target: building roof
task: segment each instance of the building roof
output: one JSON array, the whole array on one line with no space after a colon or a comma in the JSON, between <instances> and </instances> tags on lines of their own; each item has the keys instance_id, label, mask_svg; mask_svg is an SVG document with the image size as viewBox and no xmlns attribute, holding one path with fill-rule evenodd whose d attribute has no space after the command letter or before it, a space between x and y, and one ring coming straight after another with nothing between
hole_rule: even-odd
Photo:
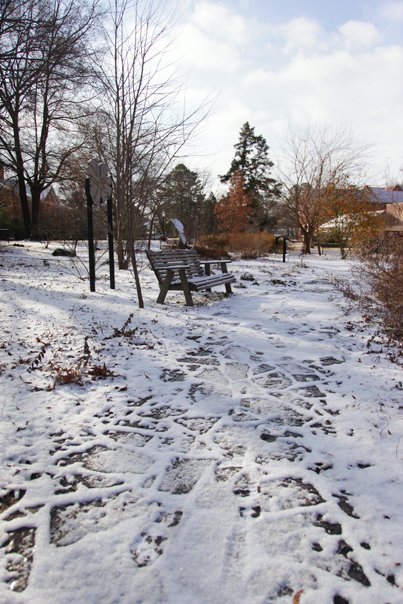
<instances>
[{"instance_id":1,"label":"building roof","mask_svg":"<svg viewBox=\"0 0 403 604\"><path fill-rule=\"evenodd\" d=\"M380 187L368 187L372 195L372 200L376 203L386 204L403 203L403 190L388 189Z\"/></svg>"},{"instance_id":2,"label":"building roof","mask_svg":"<svg viewBox=\"0 0 403 604\"><path fill-rule=\"evenodd\" d=\"M15 192L18 196L18 182L16 178L0 178L0 186ZM49 196L53 196L57 199L57 195L54 189L53 185L49 185L42 191L40 197L41 201L45 201ZM27 194L29 201L31 198L29 192L29 188L27 188Z\"/></svg>"}]
</instances>

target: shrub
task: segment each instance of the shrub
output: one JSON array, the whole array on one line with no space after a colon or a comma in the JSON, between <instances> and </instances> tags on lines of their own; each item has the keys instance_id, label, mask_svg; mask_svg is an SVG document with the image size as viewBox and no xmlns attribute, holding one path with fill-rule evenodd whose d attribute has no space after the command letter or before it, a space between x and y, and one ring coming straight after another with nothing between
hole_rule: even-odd
<instances>
[{"instance_id":1,"label":"shrub","mask_svg":"<svg viewBox=\"0 0 403 604\"><path fill-rule=\"evenodd\" d=\"M228 251L238 253L245 259L255 259L261 255L273 252L275 249L275 236L265 232L243 233L235 233L205 236L199 239L195 246L196 251L202 256L211 258L228 257Z\"/></svg>"},{"instance_id":2,"label":"shrub","mask_svg":"<svg viewBox=\"0 0 403 604\"><path fill-rule=\"evenodd\" d=\"M402 296L403 288L403 235L398 233L387 233L377 237L361 249L360 256L361 261L360 272L367 283L376 302L387 334L396 341L403 342L403 300Z\"/></svg>"},{"instance_id":3,"label":"shrub","mask_svg":"<svg viewBox=\"0 0 403 604\"><path fill-rule=\"evenodd\" d=\"M275 237L269 233L263 232L258 232L254 233L233 233L228 236L228 246L231 252L239 252L243 258L255 258L261 255L273 252L275 247Z\"/></svg>"},{"instance_id":4,"label":"shrub","mask_svg":"<svg viewBox=\"0 0 403 604\"><path fill-rule=\"evenodd\" d=\"M214 259L218 258L229 257L227 249L228 241L226 235L211 235L202 237L195 243L195 248L198 254L202 257L210 258Z\"/></svg>"}]
</instances>

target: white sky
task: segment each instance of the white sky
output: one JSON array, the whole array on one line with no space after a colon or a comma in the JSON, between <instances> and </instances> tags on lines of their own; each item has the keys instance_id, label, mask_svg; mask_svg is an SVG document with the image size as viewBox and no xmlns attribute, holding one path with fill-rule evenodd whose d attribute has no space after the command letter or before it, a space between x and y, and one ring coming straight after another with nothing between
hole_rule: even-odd
<instances>
[{"instance_id":1,"label":"white sky","mask_svg":"<svg viewBox=\"0 0 403 604\"><path fill-rule=\"evenodd\" d=\"M384 185L386 181L402 181L403 155L403 0L177 0L174 52L179 68L187 80L187 102L190 107L208 97L216 96L213 111L203 124L191 151L196 156L185 158L185 164L194 169L208 169L213 177L228 171L241 125L247 120L267 140L273 161L279 157L290 128L295 131L308 125L348 130L357 142L372 145L372 157L369 162L367 183Z\"/></svg>"}]
</instances>

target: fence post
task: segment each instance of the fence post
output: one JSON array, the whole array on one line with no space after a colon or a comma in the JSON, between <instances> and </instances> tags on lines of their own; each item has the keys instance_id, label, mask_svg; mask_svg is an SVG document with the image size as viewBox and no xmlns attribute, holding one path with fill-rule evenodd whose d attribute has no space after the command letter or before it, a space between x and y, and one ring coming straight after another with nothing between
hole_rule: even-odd
<instances>
[{"instance_id":1,"label":"fence post","mask_svg":"<svg viewBox=\"0 0 403 604\"><path fill-rule=\"evenodd\" d=\"M95 292L95 251L94 247L93 224L93 202L91 194L90 183L90 179L88 176L85 180L85 188L87 204L87 214L88 236L89 265L90 287L90 292Z\"/></svg>"}]
</instances>

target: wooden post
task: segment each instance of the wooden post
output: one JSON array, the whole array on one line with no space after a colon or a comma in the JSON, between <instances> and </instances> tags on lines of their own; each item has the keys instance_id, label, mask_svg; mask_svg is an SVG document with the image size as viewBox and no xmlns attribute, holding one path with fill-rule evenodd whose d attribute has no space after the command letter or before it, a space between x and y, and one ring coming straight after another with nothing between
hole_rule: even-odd
<instances>
[{"instance_id":1,"label":"wooden post","mask_svg":"<svg viewBox=\"0 0 403 604\"><path fill-rule=\"evenodd\" d=\"M109 259L110 285L110 289L115 289L115 279L114 256L114 249L113 226L112 198L110 195L107 200L107 210L108 232L108 237Z\"/></svg>"},{"instance_id":2,"label":"wooden post","mask_svg":"<svg viewBox=\"0 0 403 604\"><path fill-rule=\"evenodd\" d=\"M91 194L90 185L90 178L85 178L85 188L87 204L87 213L88 235L89 264L90 288L90 292L95 292L95 251L94 247L93 224L93 202Z\"/></svg>"}]
</instances>

